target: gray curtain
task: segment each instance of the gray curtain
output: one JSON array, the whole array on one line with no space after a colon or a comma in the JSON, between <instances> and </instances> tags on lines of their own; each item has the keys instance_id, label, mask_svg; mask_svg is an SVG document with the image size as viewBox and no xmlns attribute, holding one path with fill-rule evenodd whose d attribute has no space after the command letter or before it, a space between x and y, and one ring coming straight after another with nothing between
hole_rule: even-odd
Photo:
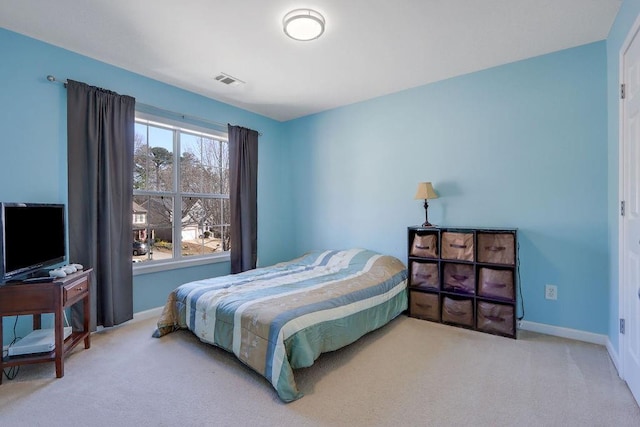
<instances>
[{"instance_id":1,"label":"gray curtain","mask_svg":"<svg viewBox=\"0 0 640 427\"><path fill-rule=\"evenodd\" d=\"M68 179L69 254L71 263L78 263L94 269L91 284L91 329L95 330L97 325L113 326L133 318L132 265L132 218L133 156L135 109L135 99L129 96L122 96L110 91L70 80L67 84ZM81 307L73 307L73 326L81 325Z\"/></svg>"},{"instance_id":2,"label":"gray curtain","mask_svg":"<svg viewBox=\"0 0 640 427\"><path fill-rule=\"evenodd\" d=\"M228 125L230 185L231 243L230 255L231 259L231 273L237 273L255 268L257 260L257 179L258 157L258 132L237 126Z\"/></svg>"}]
</instances>

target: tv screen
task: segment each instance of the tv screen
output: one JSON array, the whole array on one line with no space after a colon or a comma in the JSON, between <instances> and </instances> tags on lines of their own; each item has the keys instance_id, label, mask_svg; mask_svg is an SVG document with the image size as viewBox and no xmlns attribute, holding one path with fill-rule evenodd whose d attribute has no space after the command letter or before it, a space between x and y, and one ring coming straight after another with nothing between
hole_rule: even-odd
<instances>
[{"instance_id":1,"label":"tv screen","mask_svg":"<svg viewBox=\"0 0 640 427\"><path fill-rule=\"evenodd\" d=\"M48 266L64 261L66 256L65 207L61 204L7 203L0 203L0 264L2 281L13 279L21 279Z\"/></svg>"}]
</instances>

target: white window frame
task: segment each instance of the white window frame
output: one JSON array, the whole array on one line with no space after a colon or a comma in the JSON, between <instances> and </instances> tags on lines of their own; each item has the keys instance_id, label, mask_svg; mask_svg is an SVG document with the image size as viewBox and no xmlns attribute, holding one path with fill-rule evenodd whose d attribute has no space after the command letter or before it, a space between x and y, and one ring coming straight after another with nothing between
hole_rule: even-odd
<instances>
[{"instance_id":1,"label":"white window frame","mask_svg":"<svg viewBox=\"0 0 640 427\"><path fill-rule=\"evenodd\" d=\"M230 261L230 251L218 252L207 255L195 255L187 257L180 256L179 245L174 245L173 257L168 260L152 260L139 263L133 263L133 275L152 273L196 266ZM208 137L214 137L215 139L228 142L228 133L220 131L145 113L136 110L135 119L137 124L139 122L175 131L197 134ZM173 168L173 192L149 192L142 190L134 190L134 195L144 195L159 196L164 195L173 197L173 212L181 212L182 197L198 197L198 194L185 193L180 190L180 162L173 162L179 166ZM181 223L174 214L173 227L173 241L177 239L181 242ZM174 161L176 153L180 153L180 149L178 139L174 137L173 144Z\"/></svg>"}]
</instances>

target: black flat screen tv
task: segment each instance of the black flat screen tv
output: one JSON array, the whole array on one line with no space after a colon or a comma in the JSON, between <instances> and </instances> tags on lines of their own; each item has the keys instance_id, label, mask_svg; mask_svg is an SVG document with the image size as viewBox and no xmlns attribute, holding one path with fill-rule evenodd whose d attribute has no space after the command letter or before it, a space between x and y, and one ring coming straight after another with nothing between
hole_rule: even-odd
<instances>
[{"instance_id":1,"label":"black flat screen tv","mask_svg":"<svg viewBox=\"0 0 640 427\"><path fill-rule=\"evenodd\" d=\"M11 203L1 202L0 207L0 281L21 280L41 273L46 267L63 262L66 258L66 239L65 208L63 204L25 203Z\"/></svg>"}]
</instances>

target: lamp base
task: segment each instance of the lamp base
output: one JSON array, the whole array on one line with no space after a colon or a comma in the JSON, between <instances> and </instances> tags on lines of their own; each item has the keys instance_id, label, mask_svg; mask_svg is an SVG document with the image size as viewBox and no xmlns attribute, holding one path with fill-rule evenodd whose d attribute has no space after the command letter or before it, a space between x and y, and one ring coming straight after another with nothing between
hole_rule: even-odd
<instances>
[{"instance_id":1,"label":"lamp base","mask_svg":"<svg viewBox=\"0 0 640 427\"><path fill-rule=\"evenodd\" d=\"M435 226L428 222L428 201L426 198L424 202L425 216L425 221L422 225L422 227L432 227Z\"/></svg>"}]
</instances>

